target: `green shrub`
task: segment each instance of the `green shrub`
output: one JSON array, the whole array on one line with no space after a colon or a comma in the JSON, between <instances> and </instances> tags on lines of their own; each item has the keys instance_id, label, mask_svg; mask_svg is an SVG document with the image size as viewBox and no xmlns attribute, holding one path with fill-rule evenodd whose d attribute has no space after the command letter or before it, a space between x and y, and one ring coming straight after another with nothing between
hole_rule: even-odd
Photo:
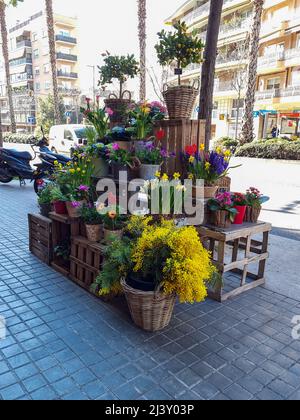
<instances>
[{"instance_id":1,"label":"green shrub","mask_svg":"<svg viewBox=\"0 0 300 420\"><path fill-rule=\"evenodd\" d=\"M230 137L223 137L217 140L216 141L214 145L216 147L220 147L225 148L230 150L233 149L237 148L239 144L238 140L236 140Z\"/></svg>"},{"instance_id":2,"label":"green shrub","mask_svg":"<svg viewBox=\"0 0 300 420\"><path fill-rule=\"evenodd\" d=\"M267 159L295 160L300 160L300 141L295 141L293 142L280 139L271 139L273 140L262 141L258 141L243 145L236 150L235 156L242 157L262 158Z\"/></svg>"},{"instance_id":3,"label":"green shrub","mask_svg":"<svg viewBox=\"0 0 300 420\"><path fill-rule=\"evenodd\" d=\"M32 134L18 134L8 133L4 133L3 137L5 143L9 143L18 144L16 143L23 144L31 144L33 143L32 136L33 138Z\"/></svg>"}]
</instances>

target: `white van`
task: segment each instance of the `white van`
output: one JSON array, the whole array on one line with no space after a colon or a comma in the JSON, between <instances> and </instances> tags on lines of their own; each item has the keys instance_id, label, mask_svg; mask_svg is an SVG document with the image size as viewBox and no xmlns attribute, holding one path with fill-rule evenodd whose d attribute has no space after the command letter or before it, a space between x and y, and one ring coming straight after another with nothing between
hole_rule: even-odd
<instances>
[{"instance_id":1,"label":"white van","mask_svg":"<svg viewBox=\"0 0 300 420\"><path fill-rule=\"evenodd\" d=\"M55 153L61 154L65 154L69 155L72 148L78 146L87 144L86 131L87 126L83 125L59 125L51 127L49 135L49 146L51 150Z\"/></svg>"}]
</instances>

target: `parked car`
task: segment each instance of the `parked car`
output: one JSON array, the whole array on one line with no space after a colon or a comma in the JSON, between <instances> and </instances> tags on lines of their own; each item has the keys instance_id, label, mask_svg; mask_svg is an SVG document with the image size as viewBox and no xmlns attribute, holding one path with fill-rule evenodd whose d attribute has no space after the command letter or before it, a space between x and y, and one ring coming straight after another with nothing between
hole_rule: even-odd
<instances>
[{"instance_id":1,"label":"parked car","mask_svg":"<svg viewBox=\"0 0 300 420\"><path fill-rule=\"evenodd\" d=\"M87 143L86 132L86 125L59 125L51 127L49 135L49 147L52 152L60 154L70 154L71 150L79 145L83 145Z\"/></svg>"}]
</instances>

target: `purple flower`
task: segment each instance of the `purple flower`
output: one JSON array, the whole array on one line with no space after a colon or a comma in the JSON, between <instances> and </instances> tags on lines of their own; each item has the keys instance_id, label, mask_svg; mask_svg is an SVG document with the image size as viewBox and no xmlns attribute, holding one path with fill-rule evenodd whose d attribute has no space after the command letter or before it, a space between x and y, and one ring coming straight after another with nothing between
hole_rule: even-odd
<instances>
[{"instance_id":1,"label":"purple flower","mask_svg":"<svg viewBox=\"0 0 300 420\"><path fill-rule=\"evenodd\" d=\"M226 160L223 155L219 154L216 152L211 152L209 156L208 155L208 160L211 165L212 169L217 175L221 175L227 170L229 166L229 162L227 161Z\"/></svg>"},{"instance_id":2,"label":"purple flower","mask_svg":"<svg viewBox=\"0 0 300 420\"><path fill-rule=\"evenodd\" d=\"M112 147L113 150L116 151L120 150L120 148L119 144L115 143L114 143Z\"/></svg>"},{"instance_id":3,"label":"purple flower","mask_svg":"<svg viewBox=\"0 0 300 420\"><path fill-rule=\"evenodd\" d=\"M73 208L79 208L80 207L80 203L77 201L72 201L71 204Z\"/></svg>"},{"instance_id":4,"label":"purple flower","mask_svg":"<svg viewBox=\"0 0 300 420\"><path fill-rule=\"evenodd\" d=\"M79 191L82 192L88 192L89 191L89 187L85 185L80 185L78 188Z\"/></svg>"}]
</instances>

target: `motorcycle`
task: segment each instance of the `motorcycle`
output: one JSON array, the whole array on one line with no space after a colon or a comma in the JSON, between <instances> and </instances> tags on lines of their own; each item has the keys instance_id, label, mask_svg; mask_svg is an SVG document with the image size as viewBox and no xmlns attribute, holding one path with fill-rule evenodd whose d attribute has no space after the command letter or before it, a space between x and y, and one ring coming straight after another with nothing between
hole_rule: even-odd
<instances>
[{"instance_id":1,"label":"motorcycle","mask_svg":"<svg viewBox=\"0 0 300 420\"><path fill-rule=\"evenodd\" d=\"M41 186L45 182L42 180L49 178L54 171L55 167L55 161L64 165L71 159L52 153L48 147L48 142L43 132L43 138L35 144L30 145L34 154L33 158L29 152L20 152L13 149L8 149L0 148L0 183L10 183L15 178L19 178L20 186L26 185L26 180L30 180L30 182L34 182L34 189L37 194ZM36 168L34 170L30 163L35 160L39 153L42 162L32 165ZM34 149L38 147L39 148L39 152ZM32 140L36 140L34 137Z\"/></svg>"}]
</instances>

